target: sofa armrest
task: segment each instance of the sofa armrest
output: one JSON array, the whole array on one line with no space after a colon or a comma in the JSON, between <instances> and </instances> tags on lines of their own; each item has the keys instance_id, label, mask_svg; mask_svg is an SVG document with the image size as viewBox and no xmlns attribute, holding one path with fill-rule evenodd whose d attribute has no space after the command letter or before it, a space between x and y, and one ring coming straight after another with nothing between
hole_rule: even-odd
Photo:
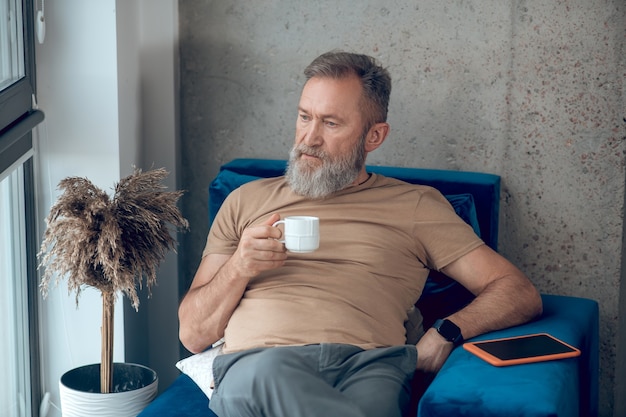
<instances>
[{"instance_id":1,"label":"sofa armrest","mask_svg":"<svg viewBox=\"0 0 626 417\"><path fill-rule=\"evenodd\" d=\"M519 326L483 335L472 340L480 340L546 332L580 349L582 356L575 358L504 367L492 366L460 347L454 350L421 399L418 406L418 417L456 416L522 416L527 417L550 416L596 416L598 412L598 363L599 315L597 302L587 299L563 296L543 295L544 312L538 320Z\"/></svg>"}]
</instances>

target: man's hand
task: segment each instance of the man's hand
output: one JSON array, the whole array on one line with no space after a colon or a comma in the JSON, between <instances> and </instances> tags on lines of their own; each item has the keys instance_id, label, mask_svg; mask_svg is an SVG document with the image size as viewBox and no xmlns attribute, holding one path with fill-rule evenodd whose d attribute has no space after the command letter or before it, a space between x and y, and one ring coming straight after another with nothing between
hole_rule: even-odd
<instances>
[{"instance_id":1,"label":"man's hand","mask_svg":"<svg viewBox=\"0 0 626 417\"><path fill-rule=\"evenodd\" d=\"M279 228L271 226L277 221L281 219L279 214L273 214L270 218L260 225L245 229L240 240L237 250L229 260L228 265L234 272L239 277L250 279L262 272L277 268L283 265L287 257L286 250L283 244L277 240L281 238L282 234Z\"/></svg>"},{"instance_id":2,"label":"man's hand","mask_svg":"<svg viewBox=\"0 0 626 417\"><path fill-rule=\"evenodd\" d=\"M441 368L453 349L453 343L446 340L433 328L430 328L419 341L416 346L417 350L417 362L416 369L427 374L436 374Z\"/></svg>"}]
</instances>

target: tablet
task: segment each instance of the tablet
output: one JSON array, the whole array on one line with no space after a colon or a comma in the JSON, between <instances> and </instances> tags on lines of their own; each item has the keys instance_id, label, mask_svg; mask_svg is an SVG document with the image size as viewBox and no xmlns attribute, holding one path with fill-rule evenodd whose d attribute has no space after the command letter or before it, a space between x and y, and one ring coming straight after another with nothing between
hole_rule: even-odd
<instances>
[{"instance_id":1,"label":"tablet","mask_svg":"<svg viewBox=\"0 0 626 417\"><path fill-rule=\"evenodd\" d=\"M471 342L466 342L463 346L466 350L476 355L482 359L495 366L504 366L551 360L576 357L581 354L580 350L546 333L542 333L497 339Z\"/></svg>"}]
</instances>

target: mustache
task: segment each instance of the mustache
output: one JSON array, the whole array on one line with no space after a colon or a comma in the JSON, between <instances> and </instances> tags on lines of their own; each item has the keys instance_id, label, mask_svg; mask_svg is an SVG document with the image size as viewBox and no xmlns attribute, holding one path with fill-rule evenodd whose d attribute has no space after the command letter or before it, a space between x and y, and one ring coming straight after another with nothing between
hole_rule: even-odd
<instances>
[{"instance_id":1,"label":"mustache","mask_svg":"<svg viewBox=\"0 0 626 417\"><path fill-rule=\"evenodd\" d=\"M292 150L292 155L296 158L298 158L304 154L315 157L319 158L324 161L328 160L328 154L324 151L318 148L312 147L305 144L300 144L294 146Z\"/></svg>"}]
</instances>

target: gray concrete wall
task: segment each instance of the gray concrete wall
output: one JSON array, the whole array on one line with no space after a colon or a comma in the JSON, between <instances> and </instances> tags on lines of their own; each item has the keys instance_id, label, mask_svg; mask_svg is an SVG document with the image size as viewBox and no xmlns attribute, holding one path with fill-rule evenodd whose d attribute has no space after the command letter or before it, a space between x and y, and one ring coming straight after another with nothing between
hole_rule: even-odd
<instances>
[{"instance_id":1,"label":"gray concrete wall","mask_svg":"<svg viewBox=\"0 0 626 417\"><path fill-rule=\"evenodd\" d=\"M195 271L207 233L207 187L222 163L237 157L285 158L292 142L298 97L303 81L302 70L317 54L336 48L367 53L376 56L389 68L394 82L390 110L391 135L384 146L369 157L370 164L483 171L501 174L503 181L500 251L525 271L543 292L596 298L601 304L601 416L625 411L623 404L614 401L616 384L624 387L625 361L617 361L618 342L624 343L626 329L618 327L622 245L625 170L624 45L626 15L624 0L485 0L416 1L412 0L326 0L204 1L180 0L182 184L188 191L183 208L193 230L183 238L185 288Z\"/></svg>"}]
</instances>

